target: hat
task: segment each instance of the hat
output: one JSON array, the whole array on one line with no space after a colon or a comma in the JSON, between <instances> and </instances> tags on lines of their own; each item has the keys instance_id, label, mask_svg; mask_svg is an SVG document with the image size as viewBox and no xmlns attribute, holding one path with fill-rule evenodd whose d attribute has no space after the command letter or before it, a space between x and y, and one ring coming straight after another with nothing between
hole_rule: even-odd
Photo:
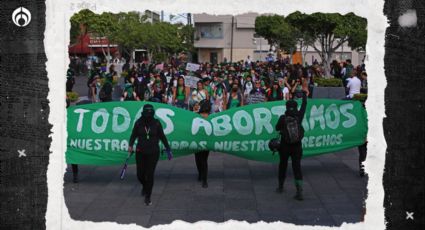
<instances>
[{"instance_id":1,"label":"hat","mask_svg":"<svg viewBox=\"0 0 425 230\"><path fill-rule=\"evenodd\" d=\"M153 116L155 113L154 107L150 104L145 104L143 107L142 116L149 117L153 117Z\"/></svg>"},{"instance_id":2,"label":"hat","mask_svg":"<svg viewBox=\"0 0 425 230\"><path fill-rule=\"evenodd\" d=\"M286 111L293 112L295 112L297 109L298 104L295 100L291 99L292 100L288 100L286 103Z\"/></svg>"}]
</instances>

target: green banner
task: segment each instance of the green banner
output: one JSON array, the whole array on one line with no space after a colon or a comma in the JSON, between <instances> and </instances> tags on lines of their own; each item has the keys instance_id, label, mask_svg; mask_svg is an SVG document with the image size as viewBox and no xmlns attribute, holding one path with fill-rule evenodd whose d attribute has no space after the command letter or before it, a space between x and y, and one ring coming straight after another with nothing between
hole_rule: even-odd
<instances>
[{"instance_id":1,"label":"green banner","mask_svg":"<svg viewBox=\"0 0 425 230\"><path fill-rule=\"evenodd\" d=\"M279 162L278 154L272 155L268 147L269 140L277 136L275 125L280 115L284 114L286 108L283 101L278 101L245 106L210 115L207 120L193 112L173 107L165 104L151 103L155 108L155 115L161 122L175 157L191 154L199 150L208 150L225 153L252 160L272 162ZM135 102L112 102L91 104L68 107L67 112L67 141L66 162L72 164L110 165L123 163L127 155L128 143L135 121L140 117L143 105L147 102ZM326 153L330 153L358 146L364 143L367 132L367 118L366 111L358 101L319 99L309 99L305 116L302 123L305 130L305 136L302 141L304 158ZM165 153L160 159L166 159ZM134 156L130 163L135 163ZM299 106L302 101L298 101Z\"/></svg>"}]
</instances>

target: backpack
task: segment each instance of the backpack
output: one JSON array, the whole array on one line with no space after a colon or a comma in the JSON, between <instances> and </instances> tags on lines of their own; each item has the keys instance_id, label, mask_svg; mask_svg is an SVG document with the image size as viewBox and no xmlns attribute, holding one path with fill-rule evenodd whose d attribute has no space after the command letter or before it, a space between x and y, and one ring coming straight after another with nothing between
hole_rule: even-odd
<instances>
[{"instance_id":1,"label":"backpack","mask_svg":"<svg viewBox=\"0 0 425 230\"><path fill-rule=\"evenodd\" d=\"M111 86L109 83L105 83L103 87L101 89L99 93L99 99L103 101L104 100L108 99Z\"/></svg>"},{"instance_id":2,"label":"backpack","mask_svg":"<svg viewBox=\"0 0 425 230\"><path fill-rule=\"evenodd\" d=\"M283 138L285 143L292 144L300 142L304 136L304 131L300 123L299 123L297 118L292 116L285 116L285 120L283 130L282 128L283 134Z\"/></svg>"}]
</instances>

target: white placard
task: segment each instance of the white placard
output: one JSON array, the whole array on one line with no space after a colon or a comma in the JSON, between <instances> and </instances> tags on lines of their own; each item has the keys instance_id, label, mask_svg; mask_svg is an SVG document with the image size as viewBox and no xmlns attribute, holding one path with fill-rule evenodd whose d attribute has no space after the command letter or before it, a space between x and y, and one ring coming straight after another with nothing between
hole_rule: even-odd
<instances>
[{"instance_id":1,"label":"white placard","mask_svg":"<svg viewBox=\"0 0 425 230\"><path fill-rule=\"evenodd\" d=\"M186 68L186 70L190 71L195 72L200 69L200 65L199 64L191 63L187 63Z\"/></svg>"}]
</instances>

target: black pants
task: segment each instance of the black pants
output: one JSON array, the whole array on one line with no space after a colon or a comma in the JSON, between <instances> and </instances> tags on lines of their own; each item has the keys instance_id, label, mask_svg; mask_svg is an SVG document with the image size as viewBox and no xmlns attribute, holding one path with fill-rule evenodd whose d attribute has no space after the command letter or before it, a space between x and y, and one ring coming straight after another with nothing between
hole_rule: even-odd
<instances>
[{"instance_id":1,"label":"black pants","mask_svg":"<svg viewBox=\"0 0 425 230\"><path fill-rule=\"evenodd\" d=\"M72 172L74 177L78 177L78 164L71 164L72 168Z\"/></svg>"},{"instance_id":2,"label":"black pants","mask_svg":"<svg viewBox=\"0 0 425 230\"><path fill-rule=\"evenodd\" d=\"M364 168L362 167L362 163L366 160L367 152L367 143L364 144L359 146L358 145L359 157L359 165L360 169Z\"/></svg>"},{"instance_id":3,"label":"black pants","mask_svg":"<svg viewBox=\"0 0 425 230\"><path fill-rule=\"evenodd\" d=\"M159 151L158 151L146 153L136 152L137 178L142 185L145 192L146 197L150 197L151 195L154 182L154 174L157 163L159 159Z\"/></svg>"},{"instance_id":4,"label":"black pants","mask_svg":"<svg viewBox=\"0 0 425 230\"><path fill-rule=\"evenodd\" d=\"M201 151L196 153L195 154L195 159L198 172L199 176L203 182L206 182L207 180L208 168L208 161L209 151Z\"/></svg>"},{"instance_id":5,"label":"black pants","mask_svg":"<svg viewBox=\"0 0 425 230\"><path fill-rule=\"evenodd\" d=\"M294 144L290 145L288 144L284 144L279 151L280 158L279 169L279 176L278 174L279 182L279 186L283 186L285 180L288 161L289 157L291 157L292 167L294 175L295 180L302 181L301 163L302 151L302 147L301 143L299 144Z\"/></svg>"}]
</instances>

